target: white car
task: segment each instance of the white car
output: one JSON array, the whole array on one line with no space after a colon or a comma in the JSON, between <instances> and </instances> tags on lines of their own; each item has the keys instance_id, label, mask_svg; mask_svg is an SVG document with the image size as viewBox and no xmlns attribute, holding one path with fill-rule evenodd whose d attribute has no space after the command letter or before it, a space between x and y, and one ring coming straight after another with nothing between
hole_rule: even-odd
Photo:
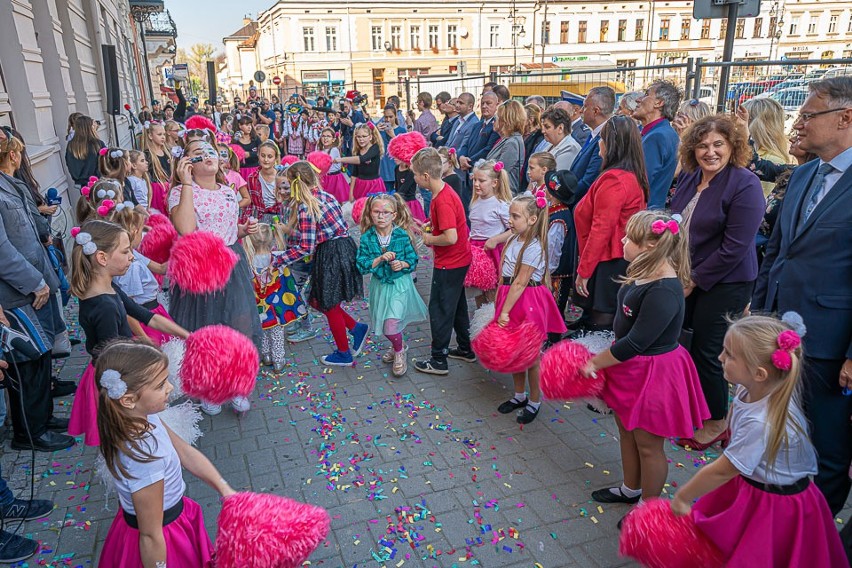
<instances>
[{"instance_id":1,"label":"white car","mask_svg":"<svg viewBox=\"0 0 852 568\"><path fill-rule=\"evenodd\" d=\"M792 129L792 125L798 114L799 109L807 98L809 91L808 87L791 87L774 92L768 95L768 97L779 102L784 109L785 113L785 131L789 132Z\"/></svg>"}]
</instances>

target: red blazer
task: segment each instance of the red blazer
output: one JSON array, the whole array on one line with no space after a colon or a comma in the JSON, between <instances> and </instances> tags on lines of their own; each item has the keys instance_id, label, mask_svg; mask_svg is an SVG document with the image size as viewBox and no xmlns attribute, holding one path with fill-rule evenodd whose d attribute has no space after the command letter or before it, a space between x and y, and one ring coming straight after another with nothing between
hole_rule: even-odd
<instances>
[{"instance_id":1,"label":"red blazer","mask_svg":"<svg viewBox=\"0 0 852 568\"><path fill-rule=\"evenodd\" d=\"M584 278L591 278L598 263L623 257L623 240L627 221L632 215L645 208L645 197L636 177L633 173L624 170L610 169L601 174L592 185L586 194L575 207L574 218L577 235L579 255L578 275Z\"/></svg>"}]
</instances>

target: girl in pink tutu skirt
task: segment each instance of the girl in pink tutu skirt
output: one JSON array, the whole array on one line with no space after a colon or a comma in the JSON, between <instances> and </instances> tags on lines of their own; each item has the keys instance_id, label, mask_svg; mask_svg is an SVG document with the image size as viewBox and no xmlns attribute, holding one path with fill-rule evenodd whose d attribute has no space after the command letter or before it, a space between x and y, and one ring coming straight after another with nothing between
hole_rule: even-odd
<instances>
[{"instance_id":1,"label":"girl in pink tutu skirt","mask_svg":"<svg viewBox=\"0 0 852 568\"><path fill-rule=\"evenodd\" d=\"M127 568L160 567L207 568L211 559L211 542L206 531L201 506L184 495L186 488L181 469L187 468L224 498L235 493L205 456L174 433L156 414L164 410L173 387L168 379L168 358L155 347L137 342L120 340L105 346L98 360L95 373L98 384L99 407L97 421L101 439L101 453L112 476L121 506L108 531L98 565Z\"/></svg>"},{"instance_id":2,"label":"girl in pink tutu skirt","mask_svg":"<svg viewBox=\"0 0 852 568\"><path fill-rule=\"evenodd\" d=\"M97 446L100 442L97 425L98 391L95 381L95 364L104 344L118 338L131 338L134 334L128 322L128 316L157 331L185 339L189 335L187 331L166 317L151 312L130 299L111 279L125 274L133 261L133 254L130 238L126 230L116 224L100 220L93 220L71 230L71 234L75 241L72 253L72 264L71 293L79 298L79 322L86 336L85 348L93 359L82 375L77 388L70 414L68 433L74 436L84 435L86 445Z\"/></svg>"},{"instance_id":3,"label":"girl in pink tutu skirt","mask_svg":"<svg viewBox=\"0 0 852 568\"><path fill-rule=\"evenodd\" d=\"M550 284L547 266L547 238L548 226L547 201L542 191L535 196L518 196L510 204L508 226L512 233L503 252L501 272L501 284L498 289L495 305L496 322L502 327L529 321L538 327L544 336L549 333L564 333L566 328L549 288ZM539 386L540 365L538 360L525 372L513 373L515 393L513 398L501 404L498 408L499 413L506 414L522 409L516 421L521 424L528 424L536 418L541 404L541 392ZM529 377L529 399L524 391Z\"/></svg>"},{"instance_id":4,"label":"girl in pink tutu skirt","mask_svg":"<svg viewBox=\"0 0 852 568\"><path fill-rule=\"evenodd\" d=\"M629 218L624 239L624 258L630 263L623 284L618 293L618 307L613 324L616 340L613 346L592 358L582 373L589 377L598 370L607 369L607 377L602 395L603 400L614 412L619 432L623 473L622 486L595 490L591 496L599 503L638 503L643 498L659 497L665 484L669 467L663 446L667 437L690 436L710 415L694 365L687 351L678 343L685 311L684 288L690 281L690 266L686 233L674 219L658 211L642 211Z\"/></svg>"},{"instance_id":5,"label":"girl in pink tutu skirt","mask_svg":"<svg viewBox=\"0 0 852 568\"><path fill-rule=\"evenodd\" d=\"M333 162L329 170L321 179L320 184L324 191L335 197L340 204L346 203L349 199L350 184L343 172L341 163ZM330 128L323 128L320 134L319 141L317 145L317 149L329 155L334 160L341 157L340 148L340 138L336 132Z\"/></svg>"},{"instance_id":6,"label":"girl in pink tutu skirt","mask_svg":"<svg viewBox=\"0 0 852 568\"><path fill-rule=\"evenodd\" d=\"M508 175L501 162L480 160L473 167L472 175L473 193L469 208L470 232L471 247L479 248L487 254L481 255L474 252L471 266L465 284L468 288L478 288L471 279L472 273L479 270L490 270L489 262L493 263L493 271L501 264L501 256L505 243L512 234L508 229L509 223L509 207L512 200ZM475 298L477 307L494 301L495 289L481 291Z\"/></svg>"},{"instance_id":7,"label":"girl in pink tutu skirt","mask_svg":"<svg viewBox=\"0 0 852 568\"><path fill-rule=\"evenodd\" d=\"M384 149L383 143L378 131L372 122L357 124L353 132L353 139L352 156L336 158L333 162L352 166L350 170L351 174L350 190L348 200L352 201L368 195L387 192L384 182L380 176L380 164Z\"/></svg>"},{"instance_id":8,"label":"girl in pink tutu skirt","mask_svg":"<svg viewBox=\"0 0 852 568\"><path fill-rule=\"evenodd\" d=\"M847 559L826 500L810 479L817 471L817 456L808 435L808 426L800 405L800 386L802 367L801 337L805 328L796 314L784 314L789 323L765 316L749 316L732 323L725 337L721 360L725 379L738 387L730 411L730 443L718 459L703 468L686 484L678 490L671 504L676 515L691 514L699 529L709 537L723 553L727 568L759 568L797 566L819 568L847 566Z\"/></svg>"}]
</instances>

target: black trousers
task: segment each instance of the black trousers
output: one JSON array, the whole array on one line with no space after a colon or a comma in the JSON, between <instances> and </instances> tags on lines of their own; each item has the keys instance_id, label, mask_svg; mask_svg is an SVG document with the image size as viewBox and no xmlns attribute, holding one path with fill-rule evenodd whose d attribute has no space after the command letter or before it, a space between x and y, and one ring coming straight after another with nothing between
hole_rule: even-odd
<instances>
[{"instance_id":1,"label":"black trousers","mask_svg":"<svg viewBox=\"0 0 852 568\"><path fill-rule=\"evenodd\" d=\"M852 397L843 395L839 383L839 376L844 360L820 360L806 357L804 362L803 393L804 410L810 423L812 441L817 451L819 463L815 483L825 496L833 515L837 515L844 506L852 486L849 477L849 468L852 461L852 425L849 420L852 415Z\"/></svg>"},{"instance_id":2,"label":"black trousers","mask_svg":"<svg viewBox=\"0 0 852 568\"><path fill-rule=\"evenodd\" d=\"M6 372L8 376L5 382L9 391L9 406L13 429L14 438L20 441L28 441L27 426L33 439L45 434L47 421L51 418L53 411L53 405L51 393L51 352L49 351L36 361L18 362L17 367L10 361Z\"/></svg>"},{"instance_id":3,"label":"black trousers","mask_svg":"<svg viewBox=\"0 0 852 568\"><path fill-rule=\"evenodd\" d=\"M724 338L728 327L726 316L736 316L742 314L749 302L752 294L753 282L717 284L707 291L695 288L686 301L685 328L693 330L692 342L690 352L701 382L703 392L711 414L710 420L723 420L727 417L729 396L729 385L724 378L721 363L718 358L722 351Z\"/></svg>"},{"instance_id":4,"label":"black trousers","mask_svg":"<svg viewBox=\"0 0 852 568\"><path fill-rule=\"evenodd\" d=\"M449 269L434 269L433 273L429 306L430 323L432 336L431 355L435 360L446 361L452 332L455 329L459 350L467 352L471 352L470 337L470 322L464 290L464 280L469 266L459 268Z\"/></svg>"}]
</instances>

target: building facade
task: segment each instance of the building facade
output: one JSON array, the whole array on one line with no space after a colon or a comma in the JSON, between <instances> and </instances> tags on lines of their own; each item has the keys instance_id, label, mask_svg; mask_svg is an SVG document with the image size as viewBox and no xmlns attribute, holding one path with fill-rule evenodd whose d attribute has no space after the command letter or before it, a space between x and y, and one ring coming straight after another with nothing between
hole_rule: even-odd
<instances>
[{"instance_id":1,"label":"building facade","mask_svg":"<svg viewBox=\"0 0 852 568\"><path fill-rule=\"evenodd\" d=\"M336 94L354 87L378 99L403 92L405 79L419 76L422 87L430 77L437 85L443 76L463 74L476 76L511 72L530 73L610 67L629 67L681 63L698 56L709 62L721 61L727 22L720 19L694 20L692 1L614 0L590 3L579 0L559 1L420 2L415 5L384 2L321 0L306 4L292 0L280 0L251 22L251 35L244 29L225 40L227 60L221 86L228 96L245 95L258 69L267 75L261 92L281 94L296 90L310 94ZM761 16L737 20L734 60L754 60L852 57L852 10L848 3L816 0L763 2ZM652 76L666 76L665 72L622 75L626 88L639 87ZM703 79L713 82L716 71L711 69ZM281 80L277 86L271 82L275 76Z\"/></svg>"}]
</instances>

